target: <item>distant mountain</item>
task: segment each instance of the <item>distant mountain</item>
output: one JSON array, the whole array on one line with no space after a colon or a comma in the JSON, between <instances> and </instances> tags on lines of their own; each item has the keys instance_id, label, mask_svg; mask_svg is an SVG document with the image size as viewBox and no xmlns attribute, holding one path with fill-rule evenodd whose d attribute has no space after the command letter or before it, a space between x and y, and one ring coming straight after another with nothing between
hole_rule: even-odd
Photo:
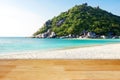
<instances>
[{"instance_id":1,"label":"distant mountain","mask_svg":"<svg viewBox=\"0 0 120 80\"><path fill-rule=\"evenodd\" d=\"M63 12L59 15L55 17L50 20L46 21L42 28L41 28L36 32L34 34L35 37L46 38L63 37L78 37L80 36L85 37L86 35L90 37L89 35L91 35L95 37L99 37L103 35L106 36L120 36L120 16L115 15L111 13L101 9L102 8L96 7L92 7L87 5L87 3L85 3L81 5L77 5L65 12Z\"/></svg>"}]
</instances>

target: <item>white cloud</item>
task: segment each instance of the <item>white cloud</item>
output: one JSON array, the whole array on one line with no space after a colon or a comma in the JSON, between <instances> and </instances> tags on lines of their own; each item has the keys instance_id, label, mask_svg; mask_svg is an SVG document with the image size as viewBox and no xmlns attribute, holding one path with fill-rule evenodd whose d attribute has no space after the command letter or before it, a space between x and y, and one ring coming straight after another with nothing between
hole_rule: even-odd
<instances>
[{"instance_id":1,"label":"white cloud","mask_svg":"<svg viewBox=\"0 0 120 80\"><path fill-rule=\"evenodd\" d=\"M44 21L44 20L40 18L40 16L35 14L31 12L26 11L22 9L13 7L12 6L0 5L0 36L30 36L41 26Z\"/></svg>"}]
</instances>

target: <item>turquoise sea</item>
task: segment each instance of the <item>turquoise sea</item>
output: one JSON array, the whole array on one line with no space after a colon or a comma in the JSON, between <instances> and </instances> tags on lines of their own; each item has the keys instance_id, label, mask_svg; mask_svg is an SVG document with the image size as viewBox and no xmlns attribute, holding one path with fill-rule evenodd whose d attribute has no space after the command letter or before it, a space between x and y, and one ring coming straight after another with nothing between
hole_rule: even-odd
<instances>
[{"instance_id":1,"label":"turquoise sea","mask_svg":"<svg viewBox=\"0 0 120 80\"><path fill-rule=\"evenodd\" d=\"M66 48L79 47L90 46L97 45L101 45L115 43L120 43L120 39L85 39L81 40L73 39L40 39L32 38L16 37L0 37L0 53L16 52L33 51L45 50L43 51L49 50L62 49Z\"/></svg>"}]
</instances>

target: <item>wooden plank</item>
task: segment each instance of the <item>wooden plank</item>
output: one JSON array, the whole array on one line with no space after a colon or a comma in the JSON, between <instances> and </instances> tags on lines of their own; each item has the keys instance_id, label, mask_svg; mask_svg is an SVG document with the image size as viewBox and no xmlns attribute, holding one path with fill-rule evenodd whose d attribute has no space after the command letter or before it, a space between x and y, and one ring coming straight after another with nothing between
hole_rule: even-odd
<instances>
[{"instance_id":1,"label":"wooden plank","mask_svg":"<svg viewBox=\"0 0 120 80\"><path fill-rule=\"evenodd\" d=\"M120 60L0 60L0 80L120 80Z\"/></svg>"}]
</instances>

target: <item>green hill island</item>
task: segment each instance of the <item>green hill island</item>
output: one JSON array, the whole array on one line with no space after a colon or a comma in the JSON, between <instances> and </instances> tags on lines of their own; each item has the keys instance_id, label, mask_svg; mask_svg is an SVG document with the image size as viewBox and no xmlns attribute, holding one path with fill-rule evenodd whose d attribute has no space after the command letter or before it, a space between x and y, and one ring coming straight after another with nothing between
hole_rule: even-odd
<instances>
[{"instance_id":1,"label":"green hill island","mask_svg":"<svg viewBox=\"0 0 120 80\"><path fill-rule=\"evenodd\" d=\"M81 5L76 5L72 8L65 12L63 12L59 15L45 22L45 23L38 31L34 33L33 37L38 38L120 38L120 16L115 15L110 12L106 12L108 11L102 9L98 6L96 7L92 7L87 4L87 3L85 3Z\"/></svg>"}]
</instances>

